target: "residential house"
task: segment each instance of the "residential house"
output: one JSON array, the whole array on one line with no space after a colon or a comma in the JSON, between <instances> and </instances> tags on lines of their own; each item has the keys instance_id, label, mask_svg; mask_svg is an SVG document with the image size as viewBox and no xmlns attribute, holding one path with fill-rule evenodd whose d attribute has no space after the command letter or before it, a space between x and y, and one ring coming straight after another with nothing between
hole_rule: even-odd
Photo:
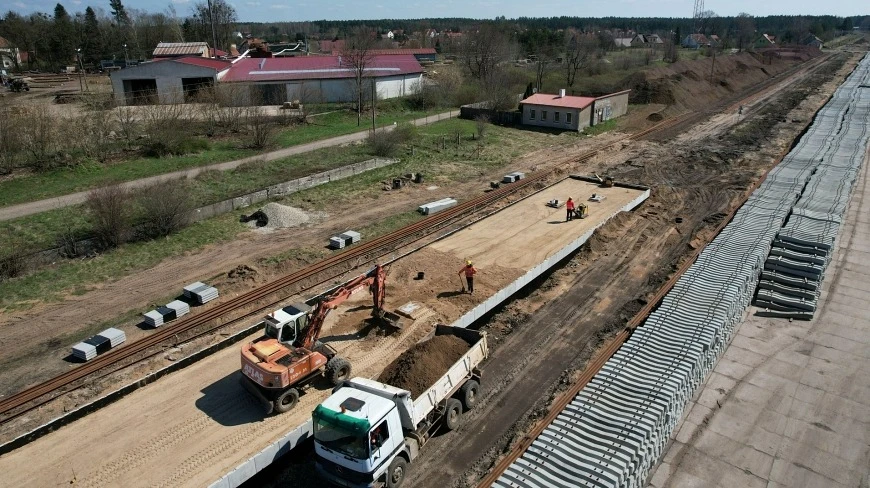
<instances>
[{"instance_id":1,"label":"residential house","mask_svg":"<svg viewBox=\"0 0 870 488\"><path fill-rule=\"evenodd\" d=\"M184 57L197 56L205 58L209 58L210 50L207 42L183 42L179 43L165 42L160 42L152 53L152 57L156 59L171 58L179 58Z\"/></svg>"},{"instance_id":2,"label":"residential house","mask_svg":"<svg viewBox=\"0 0 870 488\"><path fill-rule=\"evenodd\" d=\"M589 127L627 113L629 90L598 97L567 96L563 88L558 95L537 93L523 100L520 105L522 124L526 125L576 131L581 131Z\"/></svg>"},{"instance_id":3,"label":"residential house","mask_svg":"<svg viewBox=\"0 0 870 488\"><path fill-rule=\"evenodd\" d=\"M823 49L823 43L821 39L814 35L811 34L803 40L801 44L819 49Z\"/></svg>"},{"instance_id":4,"label":"residential house","mask_svg":"<svg viewBox=\"0 0 870 488\"><path fill-rule=\"evenodd\" d=\"M643 35L639 34L633 37L630 43L631 48L632 47L642 47L646 46L648 42L647 38Z\"/></svg>"},{"instance_id":5,"label":"residential house","mask_svg":"<svg viewBox=\"0 0 870 488\"><path fill-rule=\"evenodd\" d=\"M645 38L648 45L652 45L652 46L665 44L664 43L664 41L659 35L655 34L648 34L650 35L645 35Z\"/></svg>"},{"instance_id":6,"label":"residential house","mask_svg":"<svg viewBox=\"0 0 870 488\"><path fill-rule=\"evenodd\" d=\"M383 37L391 40L395 38L395 33L394 35L393 31L387 31L383 36Z\"/></svg>"},{"instance_id":7,"label":"residential house","mask_svg":"<svg viewBox=\"0 0 870 488\"><path fill-rule=\"evenodd\" d=\"M238 60L217 77L221 84L236 84L247 88L239 91L236 103L240 105L261 104L279 104L285 101L310 99L314 97L323 102L347 102L356 100L355 70L341 55L333 56L304 56ZM375 55L364 71L365 81L364 93L370 93L372 79L379 99L392 98L414 94L420 89L423 68L412 54L397 55Z\"/></svg>"},{"instance_id":8,"label":"residential house","mask_svg":"<svg viewBox=\"0 0 870 488\"><path fill-rule=\"evenodd\" d=\"M775 36L764 33L753 43L754 47L771 47L776 45L776 40Z\"/></svg>"},{"instance_id":9,"label":"residential house","mask_svg":"<svg viewBox=\"0 0 870 488\"><path fill-rule=\"evenodd\" d=\"M633 37L616 37L613 39L616 47L623 48L631 47L632 43Z\"/></svg>"},{"instance_id":10,"label":"residential house","mask_svg":"<svg viewBox=\"0 0 870 488\"><path fill-rule=\"evenodd\" d=\"M24 62L22 59L22 55L27 53L21 53L18 48L14 46L11 42L0 36L0 68L5 69L10 69L17 68Z\"/></svg>"},{"instance_id":11,"label":"residential house","mask_svg":"<svg viewBox=\"0 0 870 488\"><path fill-rule=\"evenodd\" d=\"M683 39L682 44L683 47L691 49L698 49L701 47L705 47L710 45L710 40L703 34L697 33L688 35Z\"/></svg>"},{"instance_id":12,"label":"residential house","mask_svg":"<svg viewBox=\"0 0 870 488\"><path fill-rule=\"evenodd\" d=\"M218 74L227 69L231 64L227 61L193 56L184 58L160 59L112 71L110 77L116 102L121 105L133 105L157 103L181 103L194 101L199 93L214 86L218 78Z\"/></svg>"}]
</instances>

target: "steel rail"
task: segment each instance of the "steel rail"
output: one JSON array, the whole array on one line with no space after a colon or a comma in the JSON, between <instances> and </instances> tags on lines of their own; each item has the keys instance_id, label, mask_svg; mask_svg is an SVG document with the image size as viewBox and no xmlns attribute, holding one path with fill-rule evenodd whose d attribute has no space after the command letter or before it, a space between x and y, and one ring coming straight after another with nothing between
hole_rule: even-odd
<instances>
[{"instance_id":1,"label":"steel rail","mask_svg":"<svg viewBox=\"0 0 870 488\"><path fill-rule=\"evenodd\" d=\"M455 220L480 209L548 177L558 170L558 163L555 168L535 172L512 184L490 191L456 206L387 234L353 247L231 299L205 311L185 318L146 337L122 347L110 351L74 369L21 391L0 401L0 424L21 415L13 411L44 396L62 389L101 370L131 358L180 335L267 297L285 288L317 275L330 268L363 260L368 255L386 247L398 245L416 234L426 235ZM674 119L667 119L637 134L627 135L575 156L564 158L562 162L582 162L591 159L601 150L629 139L634 139L668 127L674 123ZM25 410L30 410L53 399L49 398ZM688 114L681 114L678 119Z\"/></svg>"}]
</instances>

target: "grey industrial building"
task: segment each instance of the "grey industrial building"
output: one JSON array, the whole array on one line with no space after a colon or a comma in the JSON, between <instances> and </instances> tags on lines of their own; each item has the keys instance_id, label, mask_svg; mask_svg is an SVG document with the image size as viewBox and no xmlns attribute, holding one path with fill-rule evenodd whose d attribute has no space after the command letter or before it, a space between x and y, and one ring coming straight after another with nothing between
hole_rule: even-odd
<instances>
[{"instance_id":1,"label":"grey industrial building","mask_svg":"<svg viewBox=\"0 0 870 488\"><path fill-rule=\"evenodd\" d=\"M214 87L218 74L230 66L229 62L220 60L198 57L186 57L188 58L169 59L145 63L110 73L116 103L123 105L138 105L154 103L182 103L192 101L200 91Z\"/></svg>"}]
</instances>

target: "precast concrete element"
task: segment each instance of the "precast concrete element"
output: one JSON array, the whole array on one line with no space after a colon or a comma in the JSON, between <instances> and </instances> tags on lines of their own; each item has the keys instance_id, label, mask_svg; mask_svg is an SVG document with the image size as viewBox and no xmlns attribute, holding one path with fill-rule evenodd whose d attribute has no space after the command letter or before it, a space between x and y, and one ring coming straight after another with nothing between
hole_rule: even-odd
<instances>
[{"instance_id":1,"label":"precast concrete element","mask_svg":"<svg viewBox=\"0 0 870 488\"><path fill-rule=\"evenodd\" d=\"M509 466L493 484L498 487L643 487L651 470L663 452L687 404L724 351L753 296L761 275L781 285L792 286L823 275L817 260L831 249L867 144L867 130L870 123L870 91L860 85L870 85L870 55L863 60L824 108L803 138L762 183L664 298L661 304L633 334L522 455ZM784 256L774 256L775 270L766 266L773 239L814 248L811 259L801 263ZM808 314L808 305L795 309L797 314ZM798 303L806 304L809 300L798 296ZM790 272L799 267L804 275Z\"/></svg>"}]
</instances>

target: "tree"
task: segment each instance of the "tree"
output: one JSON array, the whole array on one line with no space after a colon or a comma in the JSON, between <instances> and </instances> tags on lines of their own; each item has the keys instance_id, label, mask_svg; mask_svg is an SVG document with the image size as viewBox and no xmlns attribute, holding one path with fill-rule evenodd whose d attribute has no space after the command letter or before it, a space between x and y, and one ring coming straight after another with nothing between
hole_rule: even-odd
<instances>
[{"instance_id":1,"label":"tree","mask_svg":"<svg viewBox=\"0 0 870 488\"><path fill-rule=\"evenodd\" d=\"M51 44L53 53L56 56L55 63L66 65L73 57L74 49L74 27L69 15L64 7L59 3L57 3L54 10L54 14Z\"/></svg>"},{"instance_id":2,"label":"tree","mask_svg":"<svg viewBox=\"0 0 870 488\"><path fill-rule=\"evenodd\" d=\"M109 3L112 15L113 15L118 26L129 26L131 22L128 14L121 0L109 0Z\"/></svg>"},{"instance_id":3,"label":"tree","mask_svg":"<svg viewBox=\"0 0 870 488\"><path fill-rule=\"evenodd\" d=\"M588 35L573 31L566 32L565 53L565 64L566 84L568 88L573 87L578 72L587 66L597 47L597 43L596 39Z\"/></svg>"},{"instance_id":4,"label":"tree","mask_svg":"<svg viewBox=\"0 0 870 488\"><path fill-rule=\"evenodd\" d=\"M210 10L207 2L198 2L193 6L192 21L194 36L190 36L186 32L185 36L189 41L212 39L211 31L212 19L214 22L216 45L211 47L228 50L232 39L232 34L235 29L238 18L234 7L225 0L212 0Z\"/></svg>"},{"instance_id":5,"label":"tree","mask_svg":"<svg viewBox=\"0 0 870 488\"><path fill-rule=\"evenodd\" d=\"M100 60L103 49L99 22L93 9L89 5L85 11L82 29L82 33L81 44L82 48L83 62L88 65L94 65Z\"/></svg>"},{"instance_id":6,"label":"tree","mask_svg":"<svg viewBox=\"0 0 870 488\"><path fill-rule=\"evenodd\" d=\"M748 13L742 12L735 18L736 25L738 49L742 51L751 46L755 36L756 29L754 19Z\"/></svg>"},{"instance_id":7,"label":"tree","mask_svg":"<svg viewBox=\"0 0 870 488\"><path fill-rule=\"evenodd\" d=\"M377 36L375 30L364 26L360 26L353 29L350 36L345 40L345 47L340 58L342 66L352 70L354 75L353 82L353 88L355 92L357 101L358 125L361 125L361 117L365 93L367 93L365 79L373 59L372 51L377 41ZM375 83L373 77L370 82Z\"/></svg>"},{"instance_id":8,"label":"tree","mask_svg":"<svg viewBox=\"0 0 870 488\"><path fill-rule=\"evenodd\" d=\"M473 77L482 80L486 79L494 72L497 65L506 58L510 50L510 42L508 37L499 26L492 24L484 24L477 31L466 32L463 43L460 47L461 58Z\"/></svg>"}]
</instances>

